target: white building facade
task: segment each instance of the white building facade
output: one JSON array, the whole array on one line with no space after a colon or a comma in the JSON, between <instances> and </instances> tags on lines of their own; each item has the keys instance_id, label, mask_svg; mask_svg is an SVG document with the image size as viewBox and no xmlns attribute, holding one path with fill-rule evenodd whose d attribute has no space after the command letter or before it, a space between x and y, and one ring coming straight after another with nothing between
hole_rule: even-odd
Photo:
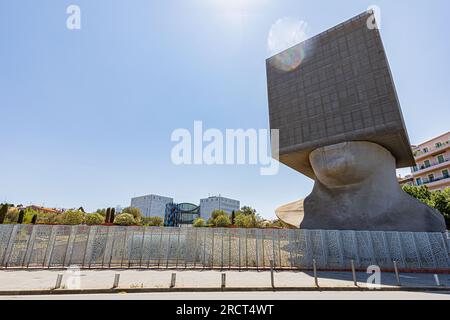
<instances>
[{"instance_id":1,"label":"white building facade","mask_svg":"<svg viewBox=\"0 0 450 320\"><path fill-rule=\"evenodd\" d=\"M226 212L231 215L232 211L236 212L240 210L240 201L219 196L214 196L203 199L200 199L200 217L205 220L207 220L211 217L211 213L215 210L222 210Z\"/></svg>"},{"instance_id":2,"label":"white building facade","mask_svg":"<svg viewBox=\"0 0 450 320\"><path fill-rule=\"evenodd\" d=\"M143 217L156 217L154 216L160 217L164 220L166 204L173 202L173 198L151 194L146 196L135 197L131 199L131 207L135 207L140 209Z\"/></svg>"}]
</instances>

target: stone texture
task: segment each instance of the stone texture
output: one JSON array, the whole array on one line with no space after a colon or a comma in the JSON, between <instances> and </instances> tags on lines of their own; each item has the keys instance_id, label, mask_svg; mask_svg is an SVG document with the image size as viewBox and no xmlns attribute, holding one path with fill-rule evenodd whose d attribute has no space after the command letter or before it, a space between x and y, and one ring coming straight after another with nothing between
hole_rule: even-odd
<instances>
[{"instance_id":1,"label":"stone texture","mask_svg":"<svg viewBox=\"0 0 450 320\"><path fill-rule=\"evenodd\" d=\"M346 142L316 149L310 154L309 159L315 175L315 184L312 192L306 199L283 206L276 211L279 218L291 224L301 222L296 225L303 229L348 230L434 232L445 232L446 228L443 216L437 211L405 193L398 184L395 173L395 159L388 150L374 143L368 142Z\"/></svg>"},{"instance_id":2,"label":"stone texture","mask_svg":"<svg viewBox=\"0 0 450 320\"><path fill-rule=\"evenodd\" d=\"M316 148L345 141L371 141L383 146L395 156L397 167L413 166L414 161L391 73L378 29L369 29L366 22L370 17L369 13L364 13L266 60L270 123L271 129L280 129L280 161L290 167L312 178L314 174L308 159L309 153Z\"/></svg>"}]
</instances>

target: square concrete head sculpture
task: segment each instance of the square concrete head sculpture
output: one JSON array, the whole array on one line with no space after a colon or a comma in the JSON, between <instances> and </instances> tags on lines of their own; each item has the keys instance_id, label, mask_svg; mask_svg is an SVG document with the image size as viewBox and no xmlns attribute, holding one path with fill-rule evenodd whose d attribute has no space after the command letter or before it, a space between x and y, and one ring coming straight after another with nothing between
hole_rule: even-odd
<instances>
[{"instance_id":1,"label":"square concrete head sculpture","mask_svg":"<svg viewBox=\"0 0 450 320\"><path fill-rule=\"evenodd\" d=\"M377 189L377 199L371 199L367 193L376 191L363 188L365 184L375 185L375 179L380 179L378 187L398 194L397 198L407 209L427 211L428 215L417 217L414 225L405 226L408 231L442 230L445 226L436 212L430 217L431 208L425 207L411 199L399 188L396 180L395 169L414 165L414 160L390 69L373 12L369 11L355 17L274 56L266 60L270 122L271 129L279 129L279 157L281 162L315 180L315 186L312 194L300 203L289 204L284 212L292 212L292 205L302 212L300 227L331 229L398 230L403 228L387 216L398 212L398 206L394 205L389 208L380 208L381 195ZM364 201L366 206L375 204L375 212L359 206L357 201ZM340 203L345 197L346 203ZM283 207L276 212L282 212Z\"/></svg>"}]
</instances>

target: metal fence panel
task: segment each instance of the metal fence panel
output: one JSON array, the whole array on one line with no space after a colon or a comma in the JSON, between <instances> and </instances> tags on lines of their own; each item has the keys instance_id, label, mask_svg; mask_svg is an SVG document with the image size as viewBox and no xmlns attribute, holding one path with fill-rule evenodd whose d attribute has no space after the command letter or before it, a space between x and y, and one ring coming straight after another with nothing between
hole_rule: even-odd
<instances>
[{"instance_id":1,"label":"metal fence panel","mask_svg":"<svg viewBox=\"0 0 450 320\"><path fill-rule=\"evenodd\" d=\"M22 267L24 263L25 257L33 227L32 225L16 225L14 237L11 237L10 242L10 249L7 253L7 258L6 267Z\"/></svg>"},{"instance_id":2,"label":"metal fence panel","mask_svg":"<svg viewBox=\"0 0 450 320\"><path fill-rule=\"evenodd\" d=\"M375 260L377 265L382 268L392 268L393 264L389 254L387 241L385 235L385 233L380 231L373 231L375 232L371 232L371 236Z\"/></svg>"},{"instance_id":3,"label":"metal fence panel","mask_svg":"<svg viewBox=\"0 0 450 320\"><path fill-rule=\"evenodd\" d=\"M327 266L327 258L325 249L325 231L321 230L310 230L308 231L310 239L311 246L310 244L310 249L312 252L312 256L316 261L317 267L320 268L324 268L324 270Z\"/></svg>"},{"instance_id":4,"label":"metal fence panel","mask_svg":"<svg viewBox=\"0 0 450 320\"><path fill-rule=\"evenodd\" d=\"M427 233L414 233L414 238L418 253L419 261L421 267L427 269L432 269L436 268L436 263L431 246L428 235Z\"/></svg>"},{"instance_id":5,"label":"metal fence panel","mask_svg":"<svg viewBox=\"0 0 450 320\"><path fill-rule=\"evenodd\" d=\"M256 230L254 229L247 229L246 251L246 266L249 268L255 268L258 266L257 261L258 256L257 255L256 234Z\"/></svg>"},{"instance_id":6,"label":"metal fence panel","mask_svg":"<svg viewBox=\"0 0 450 320\"><path fill-rule=\"evenodd\" d=\"M110 229L109 227L97 226L91 229L95 231L92 233L92 237L90 243L91 248L88 250L89 254L85 263L87 263L89 268L97 268L104 267L104 263L107 243L108 239L108 233Z\"/></svg>"},{"instance_id":7,"label":"metal fence panel","mask_svg":"<svg viewBox=\"0 0 450 320\"><path fill-rule=\"evenodd\" d=\"M349 269L353 259L356 267L362 269L374 264L384 268L392 269L394 260L401 269L450 269L450 260L446 235L439 233L429 233L362 231L247 229L223 228L183 228L102 226L0 225L0 268L59 268L74 265L84 268L210 268L268 269L272 259L275 268L287 268L310 269L314 258L319 269Z\"/></svg>"},{"instance_id":8,"label":"metal fence panel","mask_svg":"<svg viewBox=\"0 0 450 320\"><path fill-rule=\"evenodd\" d=\"M429 233L428 235L433 257L435 258L436 268L443 269L450 269L450 251L449 253L450 248L446 248L446 240L441 233Z\"/></svg>"},{"instance_id":9,"label":"metal fence panel","mask_svg":"<svg viewBox=\"0 0 450 320\"><path fill-rule=\"evenodd\" d=\"M118 227L114 227L114 236L111 247L112 247L111 252L108 263L108 266L113 268L120 267L125 267L124 263L127 263L126 259L126 255L127 237L128 227L120 226Z\"/></svg>"},{"instance_id":10,"label":"metal fence panel","mask_svg":"<svg viewBox=\"0 0 450 320\"><path fill-rule=\"evenodd\" d=\"M360 267L358 252L356 245L356 232L354 231L344 231L340 233L342 246L342 250L343 266L351 266L351 260L353 260L356 268Z\"/></svg>"},{"instance_id":11,"label":"metal fence panel","mask_svg":"<svg viewBox=\"0 0 450 320\"><path fill-rule=\"evenodd\" d=\"M376 264L371 236L370 232L366 231L356 231L356 241L358 253L360 267L366 268L368 266Z\"/></svg>"},{"instance_id":12,"label":"metal fence panel","mask_svg":"<svg viewBox=\"0 0 450 320\"><path fill-rule=\"evenodd\" d=\"M405 268L406 264L405 263L405 259L403 253L399 232L386 232L385 235L387 241L389 254L390 256L390 260L395 261L396 261L399 268Z\"/></svg>"},{"instance_id":13,"label":"metal fence panel","mask_svg":"<svg viewBox=\"0 0 450 320\"><path fill-rule=\"evenodd\" d=\"M292 259L291 249L289 239L289 230L285 229L282 229L277 231L278 237L279 261L281 267L284 268L290 268L292 267L291 263Z\"/></svg>"},{"instance_id":14,"label":"metal fence panel","mask_svg":"<svg viewBox=\"0 0 450 320\"><path fill-rule=\"evenodd\" d=\"M35 234L33 243L30 245L31 249L30 254L26 262L26 267L40 267L44 266L45 262L46 254L52 230L55 227L47 225L38 225L34 227Z\"/></svg>"},{"instance_id":15,"label":"metal fence panel","mask_svg":"<svg viewBox=\"0 0 450 320\"><path fill-rule=\"evenodd\" d=\"M420 267L420 263L416 245L415 242L414 236L412 232L407 232L409 233L400 233L400 238L402 249L403 255L405 260L406 268L411 269L421 268Z\"/></svg>"},{"instance_id":16,"label":"metal fence panel","mask_svg":"<svg viewBox=\"0 0 450 320\"><path fill-rule=\"evenodd\" d=\"M126 239L127 239L126 252L127 262L125 262L129 268L138 267L142 267L143 254L143 250L145 238L145 227L128 227L128 231Z\"/></svg>"},{"instance_id":17,"label":"metal fence panel","mask_svg":"<svg viewBox=\"0 0 450 320\"><path fill-rule=\"evenodd\" d=\"M55 267L59 268L64 266L69 239L71 232L71 226L64 225L56 226L56 233L52 242L53 244L53 248L50 253L48 263L48 267Z\"/></svg>"},{"instance_id":18,"label":"metal fence panel","mask_svg":"<svg viewBox=\"0 0 450 320\"><path fill-rule=\"evenodd\" d=\"M0 261L1 265L0 266L2 266L6 264L6 254L12 233L13 233L14 225L2 225L0 229Z\"/></svg>"}]
</instances>

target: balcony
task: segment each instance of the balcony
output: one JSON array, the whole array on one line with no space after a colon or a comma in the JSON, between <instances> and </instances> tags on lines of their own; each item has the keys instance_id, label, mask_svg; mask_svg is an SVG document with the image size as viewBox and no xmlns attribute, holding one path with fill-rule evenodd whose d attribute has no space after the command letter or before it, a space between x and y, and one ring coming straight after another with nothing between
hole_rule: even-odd
<instances>
[{"instance_id":1,"label":"balcony","mask_svg":"<svg viewBox=\"0 0 450 320\"><path fill-rule=\"evenodd\" d=\"M450 140L448 140L446 141L441 143L441 145L430 148L429 149L428 151L419 150L413 151L413 154L416 160L416 161L426 157L434 155L436 153L442 152L443 151L450 147Z\"/></svg>"},{"instance_id":2,"label":"balcony","mask_svg":"<svg viewBox=\"0 0 450 320\"><path fill-rule=\"evenodd\" d=\"M423 165L415 167L414 166L412 170L414 174L414 175L421 174L425 173L425 172L438 169L441 167L445 167L449 164L450 160L448 157L447 159L443 159L445 160L441 162L435 162L430 164L429 166Z\"/></svg>"},{"instance_id":3,"label":"balcony","mask_svg":"<svg viewBox=\"0 0 450 320\"><path fill-rule=\"evenodd\" d=\"M450 176L441 176L443 177L439 177L432 179L423 179L421 184L419 185L441 184L437 182L445 182L442 180L449 180L450 183Z\"/></svg>"}]
</instances>

